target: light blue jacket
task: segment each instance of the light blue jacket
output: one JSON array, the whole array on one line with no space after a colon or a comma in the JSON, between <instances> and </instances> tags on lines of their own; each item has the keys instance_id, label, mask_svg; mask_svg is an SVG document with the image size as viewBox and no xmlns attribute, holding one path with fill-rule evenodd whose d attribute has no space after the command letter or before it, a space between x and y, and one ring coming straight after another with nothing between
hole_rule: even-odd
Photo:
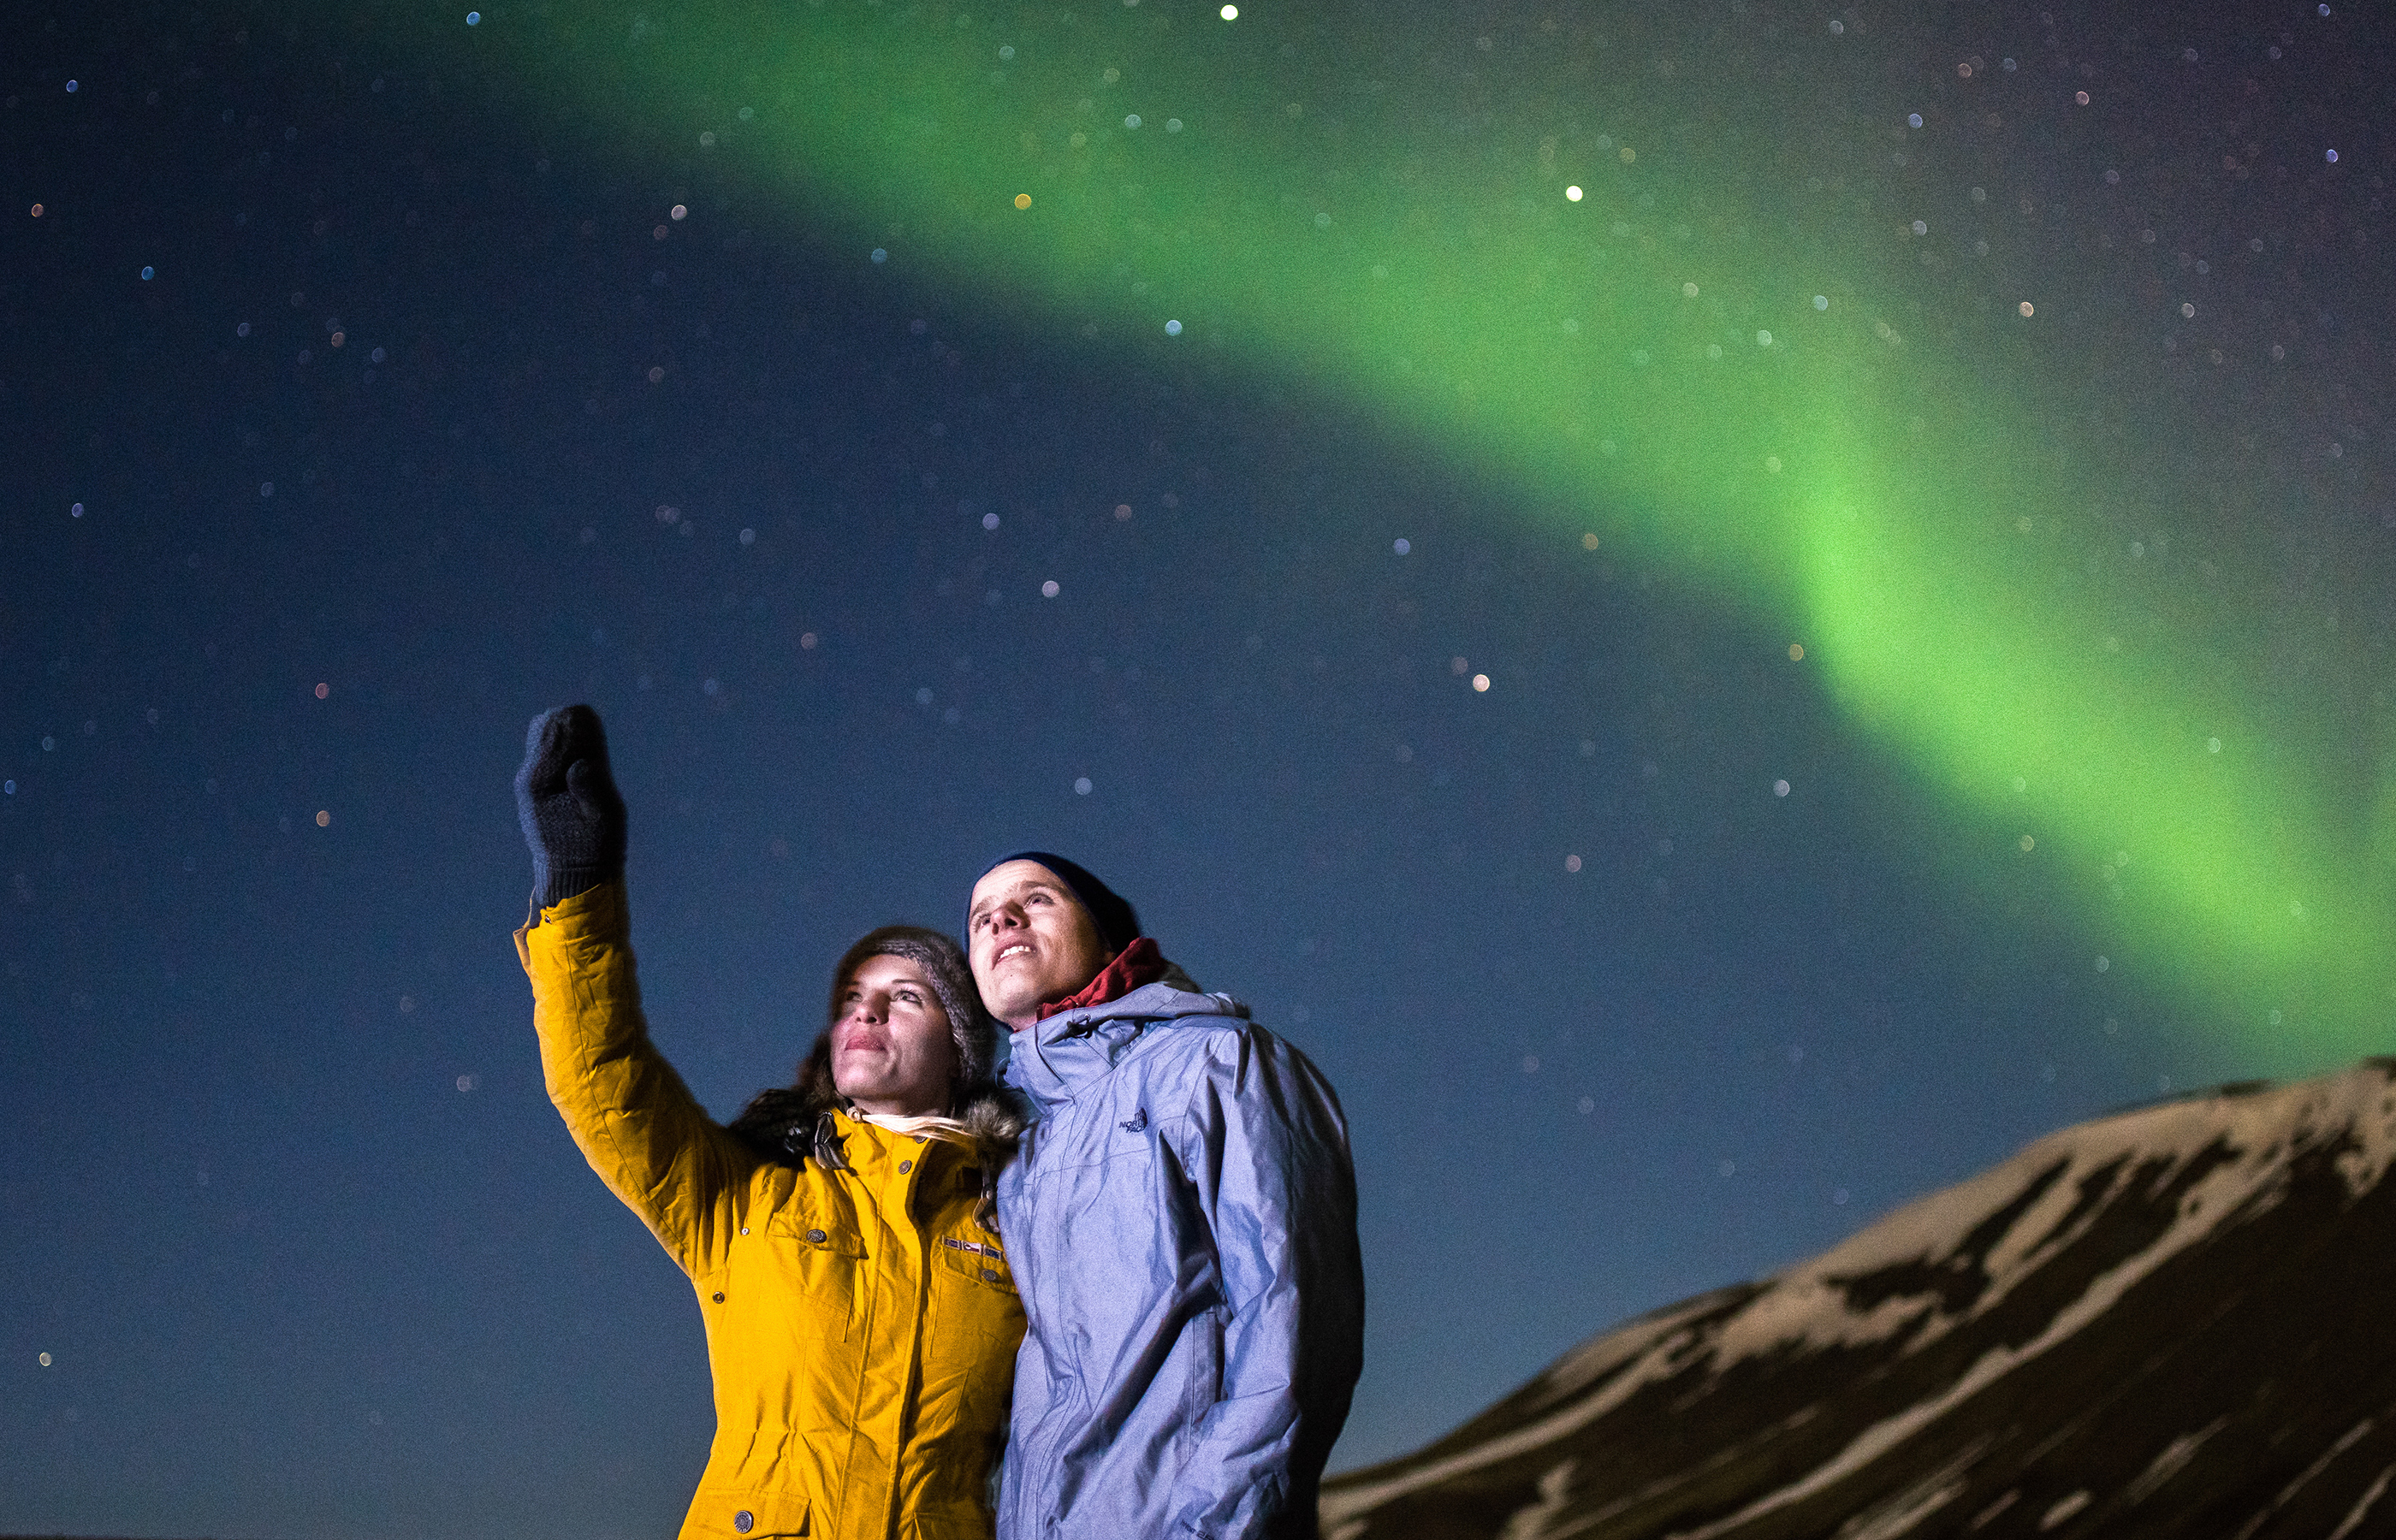
<instances>
[{"instance_id":1,"label":"light blue jacket","mask_svg":"<svg viewBox=\"0 0 2396 1540\"><path fill-rule=\"evenodd\" d=\"M1318 1481L1360 1374L1364 1302L1352 1169L1343 1117L1329 1083L1301 1053L1250 1021L1239 1002L1177 988L1178 975L1107 1005L1066 1012L1015 1035L1007 1080L1031 1098L1041 1116L998 1182L1000 1231L1030 1323L1019 1355L998 1519L999 1540L1256 1540L1314 1535Z\"/></svg>"}]
</instances>

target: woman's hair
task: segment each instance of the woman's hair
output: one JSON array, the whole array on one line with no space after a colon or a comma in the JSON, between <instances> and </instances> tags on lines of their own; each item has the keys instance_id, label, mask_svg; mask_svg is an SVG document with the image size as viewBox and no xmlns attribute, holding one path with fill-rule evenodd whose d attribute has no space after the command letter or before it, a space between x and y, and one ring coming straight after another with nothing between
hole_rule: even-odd
<instances>
[{"instance_id":1,"label":"woman's hair","mask_svg":"<svg viewBox=\"0 0 2396 1540\"><path fill-rule=\"evenodd\" d=\"M892 955L916 964L945 1012L955 1054L955 1068L945 1112L953 1115L991 1090L999 1028L983 1007L963 949L947 935L923 927L891 924L872 931L847 950L833 971L824 1027L799 1065L793 1083L760 1093L729 1126L731 1132L775 1158L805 1153L817 1119L841 1103L832 1077L831 1029L843 1014L843 997L860 965L875 956Z\"/></svg>"}]
</instances>

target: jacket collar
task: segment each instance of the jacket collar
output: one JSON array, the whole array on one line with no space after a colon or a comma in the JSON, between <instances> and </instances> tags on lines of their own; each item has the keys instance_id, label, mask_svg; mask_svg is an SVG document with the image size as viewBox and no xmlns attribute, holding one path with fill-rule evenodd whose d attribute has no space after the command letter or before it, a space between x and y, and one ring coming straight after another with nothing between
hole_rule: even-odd
<instances>
[{"instance_id":1,"label":"jacket collar","mask_svg":"<svg viewBox=\"0 0 2396 1540\"><path fill-rule=\"evenodd\" d=\"M1013 1032L1005 1080L1030 1098L1045 1117L1074 1098L1086 1087L1104 1078L1149 1031L1197 1016L1248 1017L1248 1007L1228 995L1205 993L1177 966L1169 963L1166 976L1105 1004L1070 1010Z\"/></svg>"},{"instance_id":2,"label":"jacket collar","mask_svg":"<svg viewBox=\"0 0 2396 1540\"><path fill-rule=\"evenodd\" d=\"M820 1075L808 1075L805 1065L799 1083L761 1093L727 1129L763 1159L802 1168L809 1158L830 1172L848 1169L842 1138L848 1130L846 1105L832 1087L828 1066ZM1021 1098L995 1081L986 1081L973 1090L957 1114L984 1168L993 1174L1011 1158L1027 1119Z\"/></svg>"},{"instance_id":3,"label":"jacket collar","mask_svg":"<svg viewBox=\"0 0 2396 1540\"><path fill-rule=\"evenodd\" d=\"M1173 966L1164 958L1154 939L1141 936L1129 944L1087 984L1071 996L1039 1005L1037 1012L1039 1021L1077 1009L1109 1004L1131 993L1134 989L1165 979Z\"/></svg>"}]
</instances>

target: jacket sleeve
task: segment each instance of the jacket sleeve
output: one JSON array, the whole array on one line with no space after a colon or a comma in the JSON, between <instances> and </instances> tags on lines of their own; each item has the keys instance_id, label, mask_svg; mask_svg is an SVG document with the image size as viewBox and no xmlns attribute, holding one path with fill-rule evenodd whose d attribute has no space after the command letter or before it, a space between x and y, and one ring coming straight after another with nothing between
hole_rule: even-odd
<instances>
[{"instance_id":1,"label":"jacket sleeve","mask_svg":"<svg viewBox=\"0 0 2396 1540\"><path fill-rule=\"evenodd\" d=\"M533 987L536 1023L547 1092L591 1165L615 1194L640 1216L686 1272L697 1278L722 1263L758 1159L712 1121L649 1039L640 1005L623 885L616 881L587 891L542 911L541 923L515 932L518 953Z\"/></svg>"},{"instance_id":2,"label":"jacket sleeve","mask_svg":"<svg viewBox=\"0 0 2396 1540\"><path fill-rule=\"evenodd\" d=\"M1212 1231L1224 1299L1220 1398L1199 1422L1196 1438L1178 1473L1170 1508L1175 1534L1241 1540L1313 1535L1320 1475L1346 1417L1362 1362L1364 1285L1357 1234L1352 1165L1341 1112L1329 1083L1303 1055L1258 1028L1219 1037L1196 1086L1184 1160Z\"/></svg>"}]
</instances>

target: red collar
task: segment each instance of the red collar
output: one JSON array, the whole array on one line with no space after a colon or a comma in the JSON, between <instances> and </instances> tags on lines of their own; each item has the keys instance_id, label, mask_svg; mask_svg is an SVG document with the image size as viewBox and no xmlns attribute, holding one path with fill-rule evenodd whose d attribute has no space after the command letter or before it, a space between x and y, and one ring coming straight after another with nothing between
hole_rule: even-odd
<instances>
[{"instance_id":1,"label":"red collar","mask_svg":"<svg viewBox=\"0 0 2396 1540\"><path fill-rule=\"evenodd\" d=\"M1111 1003L1137 989L1163 978L1168 966L1153 938L1144 936L1135 939L1085 987L1068 998L1040 1004L1035 1020L1043 1020L1064 1012Z\"/></svg>"}]
</instances>

